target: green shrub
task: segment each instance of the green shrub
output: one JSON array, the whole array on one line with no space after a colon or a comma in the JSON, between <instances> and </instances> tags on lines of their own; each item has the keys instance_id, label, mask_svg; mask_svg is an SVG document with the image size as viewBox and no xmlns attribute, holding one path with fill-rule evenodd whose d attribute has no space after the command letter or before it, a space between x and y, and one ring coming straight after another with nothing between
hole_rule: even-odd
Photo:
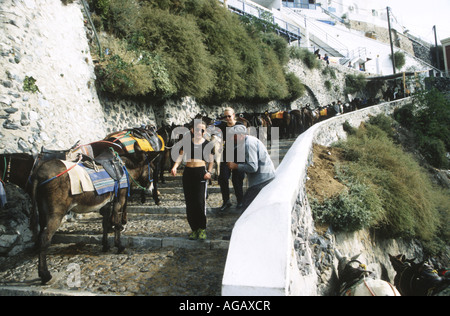
<instances>
[{"instance_id":1,"label":"green shrub","mask_svg":"<svg viewBox=\"0 0 450 316\"><path fill-rule=\"evenodd\" d=\"M275 52L280 64L283 65L287 64L289 60L289 48L285 39L279 36L274 33L263 33L262 36L262 41L265 43Z\"/></svg>"},{"instance_id":2,"label":"green shrub","mask_svg":"<svg viewBox=\"0 0 450 316\"><path fill-rule=\"evenodd\" d=\"M288 101L293 101L301 97L305 94L306 90L305 86L302 84L300 80L294 73L291 72L286 74L286 80L288 88L288 95L285 100Z\"/></svg>"},{"instance_id":3,"label":"green shrub","mask_svg":"<svg viewBox=\"0 0 450 316\"><path fill-rule=\"evenodd\" d=\"M450 167L449 160L446 155L447 154L446 147L442 140L436 138L428 137L423 137L420 141L420 149L422 154L429 163L437 168L443 169L447 169Z\"/></svg>"},{"instance_id":4,"label":"green shrub","mask_svg":"<svg viewBox=\"0 0 450 316\"><path fill-rule=\"evenodd\" d=\"M359 75L347 74L345 80L345 86L346 84L345 90L345 94L354 94L360 92L364 90L367 84L366 78L364 75L360 74Z\"/></svg>"},{"instance_id":5,"label":"green shrub","mask_svg":"<svg viewBox=\"0 0 450 316\"><path fill-rule=\"evenodd\" d=\"M399 123L413 132L418 140L418 146L421 153L427 160L427 162L437 168L450 168L450 162L446 155L447 152L450 151L450 127L448 123L450 120L450 100L446 98L444 94L435 89L420 92L414 95L413 104L407 105L395 111L394 116Z\"/></svg>"},{"instance_id":6,"label":"green shrub","mask_svg":"<svg viewBox=\"0 0 450 316\"><path fill-rule=\"evenodd\" d=\"M26 91L34 93L38 92L39 90L38 86L36 84L36 78L35 80L32 76L30 77L26 76L23 83L23 90Z\"/></svg>"},{"instance_id":7,"label":"green shrub","mask_svg":"<svg viewBox=\"0 0 450 316\"><path fill-rule=\"evenodd\" d=\"M394 114L394 119L402 125L406 127L407 128L411 128L413 125L414 127L415 117L413 113L414 108L413 104L409 104L399 108L395 109Z\"/></svg>"},{"instance_id":8,"label":"green shrub","mask_svg":"<svg viewBox=\"0 0 450 316\"><path fill-rule=\"evenodd\" d=\"M162 56L162 58L168 69L170 78L177 90L177 96L195 96L200 98L206 96L214 83L214 75L210 68L211 62L206 47L203 42L203 36L192 16L180 16L169 14L165 11L147 7L143 7L141 11L142 18L145 23L142 31L147 43L147 49L155 52Z\"/></svg>"},{"instance_id":9,"label":"green shrub","mask_svg":"<svg viewBox=\"0 0 450 316\"><path fill-rule=\"evenodd\" d=\"M394 128L393 130L394 120L391 118L383 114L379 114L376 116L369 117L368 124L377 126L379 128L386 133L389 138L393 138L394 134Z\"/></svg>"},{"instance_id":10,"label":"green shrub","mask_svg":"<svg viewBox=\"0 0 450 316\"><path fill-rule=\"evenodd\" d=\"M336 74L335 69L334 69L330 67L325 67L322 71L322 73L324 76L329 75L332 79L336 79L337 78Z\"/></svg>"},{"instance_id":11,"label":"green shrub","mask_svg":"<svg viewBox=\"0 0 450 316\"><path fill-rule=\"evenodd\" d=\"M271 15L264 17L263 21L255 20L244 22L237 16L225 9L218 1L200 0L160 0L131 1L113 0L91 0L91 7L96 10L94 16L101 16L96 23L103 23L99 28L110 32L108 37L127 42L126 48L104 57L96 69L98 77L98 85L105 91L126 96L149 96L160 98L192 96L202 101L215 104L227 101L262 101L287 99L292 96L288 81L283 66L288 62L288 46L285 40L271 32ZM103 47L109 48L106 42Z\"/></svg>"},{"instance_id":12,"label":"green shrub","mask_svg":"<svg viewBox=\"0 0 450 316\"><path fill-rule=\"evenodd\" d=\"M343 128L345 132L349 135L352 135L356 134L357 129L352 126L351 125L348 121L345 121L343 124Z\"/></svg>"},{"instance_id":13,"label":"green shrub","mask_svg":"<svg viewBox=\"0 0 450 316\"><path fill-rule=\"evenodd\" d=\"M291 46L289 49L290 49L289 54L291 58L301 60L310 70L315 69L319 69L320 67L320 63L317 57L314 53L311 53L308 49L296 47Z\"/></svg>"},{"instance_id":14,"label":"green shrub","mask_svg":"<svg viewBox=\"0 0 450 316\"><path fill-rule=\"evenodd\" d=\"M395 52L394 54L395 68L399 70L405 65L405 54L403 52L399 51ZM392 58L392 55L390 55L390 58Z\"/></svg>"},{"instance_id":15,"label":"green shrub","mask_svg":"<svg viewBox=\"0 0 450 316\"><path fill-rule=\"evenodd\" d=\"M317 200L313 201L312 206L313 213L315 220L321 223L327 223L332 225L333 229L343 231L355 231L366 228L371 227L374 223L377 214L381 213L379 209L381 209L381 202L375 193L369 186L357 183L348 183L349 187L349 191L343 193L332 199L325 199L323 203L318 203Z\"/></svg>"},{"instance_id":16,"label":"green shrub","mask_svg":"<svg viewBox=\"0 0 450 316\"><path fill-rule=\"evenodd\" d=\"M114 40L104 43L111 52L111 54L104 57L103 62L95 69L99 80L97 82L99 86L100 90L129 97L135 96L156 95L167 97L173 95L176 91L170 80L167 68L159 55L150 54L148 51L137 50L129 50L125 41Z\"/></svg>"},{"instance_id":17,"label":"green shrub","mask_svg":"<svg viewBox=\"0 0 450 316\"><path fill-rule=\"evenodd\" d=\"M344 157L348 160L338 175L343 181L347 181L358 182L371 187L377 194L381 202L384 215L378 216L375 225L391 236L416 237L426 240L431 239L436 233L439 223L439 217L433 195L433 187L427 175L413 158L404 152L390 140L386 133L376 126L368 124L365 128L359 128L356 134L348 137L347 141L340 143L339 147L344 148Z\"/></svg>"}]
</instances>

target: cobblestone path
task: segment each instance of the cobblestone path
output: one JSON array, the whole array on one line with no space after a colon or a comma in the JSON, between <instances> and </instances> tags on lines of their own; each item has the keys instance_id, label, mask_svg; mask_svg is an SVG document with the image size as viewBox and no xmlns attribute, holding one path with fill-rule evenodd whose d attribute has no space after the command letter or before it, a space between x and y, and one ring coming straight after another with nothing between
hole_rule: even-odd
<instances>
[{"instance_id":1,"label":"cobblestone path","mask_svg":"<svg viewBox=\"0 0 450 316\"><path fill-rule=\"evenodd\" d=\"M109 252L103 253L101 245L101 215L94 213L63 223L54 238L48 256L48 265L53 278L47 285L41 286L37 273L38 260L36 255L30 252L21 254L12 258L0 258L0 295L164 295L217 296L221 295L221 285L229 241L233 226L241 214L233 207L221 213L218 209L222 203L219 185L214 181L208 188L207 211L207 231L208 237L206 241L192 241L187 238L190 232L185 213L184 197L181 182L181 176L174 177L166 175L166 183L159 185L163 203L157 207L148 195L145 205L140 204L140 194L133 195L128 204L128 223L121 239L126 247L125 253L117 254L113 246ZM292 142L280 142L281 155L280 161ZM237 204L232 190L232 203ZM110 245L114 245L111 236Z\"/></svg>"}]
</instances>

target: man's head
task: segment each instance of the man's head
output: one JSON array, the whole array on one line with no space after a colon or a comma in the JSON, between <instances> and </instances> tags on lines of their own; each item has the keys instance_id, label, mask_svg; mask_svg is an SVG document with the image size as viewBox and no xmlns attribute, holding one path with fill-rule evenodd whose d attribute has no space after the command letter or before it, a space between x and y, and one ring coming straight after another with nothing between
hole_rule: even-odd
<instances>
[{"instance_id":1,"label":"man's head","mask_svg":"<svg viewBox=\"0 0 450 316\"><path fill-rule=\"evenodd\" d=\"M247 133L247 128L243 125L235 125L228 130L228 133L234 134L234 138L235 142L240 142L244 139L248 132Z\"/></svg>"},{"instance_id":2,"label":"man's head","mask_svg":"<svg viewBox=\"0 0 450 316\"><path fill-rule=\"evenodd\" d=\"M227 123L235 123L235 114L234 109L227 107L224 111L223 116Z\"/></svg>"}]
</instances>

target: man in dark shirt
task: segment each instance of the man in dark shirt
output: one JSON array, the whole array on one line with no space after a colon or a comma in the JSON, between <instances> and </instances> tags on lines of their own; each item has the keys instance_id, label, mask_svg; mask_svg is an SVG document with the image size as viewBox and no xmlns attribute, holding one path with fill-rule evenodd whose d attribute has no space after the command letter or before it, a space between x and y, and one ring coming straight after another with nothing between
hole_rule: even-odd
<instances>
[{"instance_id":1,"label":"man in dark shirt","mask_svg":"<svg viewBox=\"0 0 450 316\"><path fill-rule=\"evenodd\" d=\"M231 206L230 198L229 179L231 177L237 201L237 208L242 207L243 191L243 181L245 177L245 172L238 170L232 170L227 166L227 162L236 162L236 153L227 157L227 143L229 142L234 149L234 136L228 133L227 130L236 125L244 125L240 122L236 122L235 113L232 108L226 108L223 115L224 121L216 126L221 129L224 142L222 161L220 165L220 174L218 180L221 190L223 203L220 209L222 212Z\"/></svg>"}]
</instances>

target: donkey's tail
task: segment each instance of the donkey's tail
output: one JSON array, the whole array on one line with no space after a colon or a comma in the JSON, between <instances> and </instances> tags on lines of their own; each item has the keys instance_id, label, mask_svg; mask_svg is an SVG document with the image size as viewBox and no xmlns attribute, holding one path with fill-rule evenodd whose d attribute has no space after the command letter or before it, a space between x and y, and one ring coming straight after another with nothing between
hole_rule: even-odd
<instances>
[{"instance_id":1,"label":"donkey's tail","mask_svg":"<svg viewBox=\"0 0 450 316\"><path fill-rule=\"evenodd\" d=\"M37 243L38 237L38 213L37 200L37 196L38 180L35 176L32 181L31 195L32 205L32 210L30 216L30 230L32 231L33 235L33 240L36 244Z\"/></svg>"}]
</instances>

